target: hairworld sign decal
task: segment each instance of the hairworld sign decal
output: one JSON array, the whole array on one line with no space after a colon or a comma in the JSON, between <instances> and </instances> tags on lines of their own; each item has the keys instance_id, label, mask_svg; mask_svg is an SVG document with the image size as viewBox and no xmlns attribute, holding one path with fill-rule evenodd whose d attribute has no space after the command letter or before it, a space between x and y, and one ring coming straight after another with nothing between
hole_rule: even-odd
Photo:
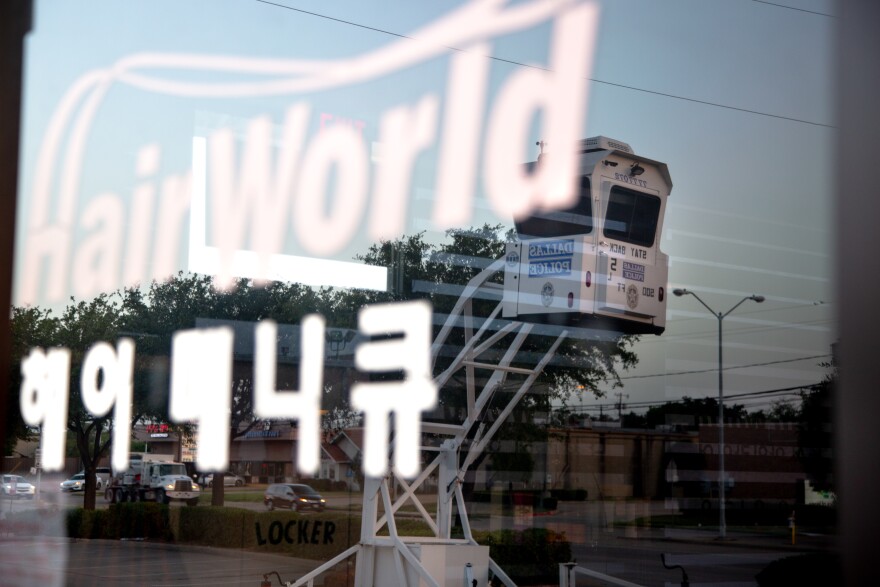
<instances>
[{"instance_id":1,"label":"hairworld sign decal","mask_svg":"<svg viewBox=\"0 0 880 587\"><path fill-rule=\"evenodd\" d=\"M367 53L339 60L258 59L185 54L135 54L79 77L64 95L49 123L36 160L17 299L23 304L56 303L72 295L82 298L173 275L188 218L189 270L216 275L216 286L227 287L234 277L302 282L317 259L286 255L283 242L290 233L308 255L328 258L347 247L363 220L371 239L392 239L404 232L415 159L429 149L437 150L436 179L430 223L438 230L467 224L472 219L478 176L494 212L500 217L522 217L538 209L565 208L577 197L575 146L583 127L598 18L597 6L580 0L534 0L508 5L505 0L475 0L401 39ZM248 121L243 144L237 145L232 130L223 128L192 141L192 168L158 178L163 146L154 142L143 145L135 155L135 187L130 197L108 191L80 194L86 147L103 99L117 84L179 98L251 98L291 96L282 121L259 115ZM437 393L430 379L429 341L398 348L390 341L361 344L356 353L357 367L369 370L405 369L406 382L362 384L351 389L352 406L366 411L366 473L379 474L386 469L388 415L394 411L399 441L395 465L407 476L415 473L419 412L432 406ZM175 336L172 360L171 420L199 422L198 467L221 470L227 465L230 332L219 328L180 332ZM356 125L325 124L311 137L307 130L320 114L305 98L305 94L343 88L378 79L449 53L444 96L428 91L412 103L391 105L378 117L382 159L372 166L366 140ZM255 405L258 417L297 418L300 427L299 468L313 473L318 467L318 414L323 353L304 357L299 392L274 393L269 374L274 368L273 326L265 322L257 332ZM22 412L29 424L42 423L46 469L54 469L64 435L70 353L64 349L34 350L23 365ZM125 467L134 343L122 339L115 348L103 342L86 357L93 371L84 371L81 391L92 414L115 412L114 468ZM507 75L489 100L491 39L550 21L553 25L546 68L522 67ZM374 334L417 327L419 342L430 335L430 308L400 305L396 311L364 309L360 330ZM541 135L553 150L533 172L521 165L534 117L541 114ZM348 264L324 272L344 279L336 285L384 288L385 275ZM303 348L323 348L323 320L316 316L303 323ZM246 81L196 82L204 72L224 73ZM273 127L282 128L277 148ZM390 387L406 384L406 394Z\"/></svg>"}]
</instances>

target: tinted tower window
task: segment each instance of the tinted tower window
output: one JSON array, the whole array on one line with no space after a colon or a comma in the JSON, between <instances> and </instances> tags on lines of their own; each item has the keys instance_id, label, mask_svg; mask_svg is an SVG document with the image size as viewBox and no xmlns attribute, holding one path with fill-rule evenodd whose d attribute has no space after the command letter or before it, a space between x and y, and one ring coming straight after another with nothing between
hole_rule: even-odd
<instances>
[{"instance_id":1,"label":"tinted tower window","mask_svg":"<svg viewBox=\"0 0 880 587\"><path fill-rule=\"evenodd\" d=\"M590 178L584 175L581 179L578 199L575 205L567 209L550 211L540 211L529 217L515 223L517 232L521 238L541 238L582 234L589 234L592 230L592 211L590 185Z\"/></svg>"},{"instance_id":2,"label":"tinted tower window","mask_svg":"<svg viewBox=\"0 0 880 587\"><path fill-rule=\"evenodd\" d=\"M604 231L604 236L647 247L652 246L654 242L661 201L658 197L615 186L611 189Z\"/></svg>"}]
</instances>

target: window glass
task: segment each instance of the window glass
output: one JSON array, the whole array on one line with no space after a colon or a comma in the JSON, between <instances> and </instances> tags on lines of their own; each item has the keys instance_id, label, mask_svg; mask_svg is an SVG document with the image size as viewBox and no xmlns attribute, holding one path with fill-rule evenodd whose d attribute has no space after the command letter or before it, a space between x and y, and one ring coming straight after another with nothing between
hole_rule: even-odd
<instances>
[{"instance_id":1,"label":"window glass","mask_svg":"<svg viewBox=\"0 0 880 587\"><path fill-rule=\"evenodd\" d=\"M651 246L654 242L661 203L660 198L652 195L617 186L613 186L610 191L608 207L603 232L606 237L643 246Z\"/></svg>"},{"instance_id":2,"label":"window glass","mask_svg":"<svg viewBox=\"0 0 880 587\"><path fill-rule=\"evenodd\" d=\"M580 180L578 200L572 207L563 210L541 211L515 223L517 233L523 238L541 238L582 234L590 234L592 230L592 200L590 177L584 176Z\"/></svg>"},{"instance_id":3,"label":"window glass","mask_svg":"<svg viewBox=\"0 0 880 587\"><path fill-rule=\"evenodd\" d=\"M818 567L835 573L838 492L834 439L837 335L831 195L836 181L832 52L836 14L831 1L727 2L552 0L411 2L406 0L219 2L210 0L71 3L35 0L32 29L25 40L10 353L0 530L10 535L0 550L3 584L89 585L100 572L131 584L204 585L221 575L230 586L302 582L333 586L415 584L428 572L438 585L459 584L469 571L478 584L558 585L561 564L577 561L573 583L678 585L683 567L693 585L752 585L761 572L784 584ZM571 184L579 191L574 205L559 209L553 198ZM82 470L84 491L61 491L61 483ZM392 530L423 557L398 556ZM156 482L154 471L192 479ZM308 490L322 498L291 499L291 492ZM469 561L447 571L439 561Z\"/></svg>"}]
</instances>

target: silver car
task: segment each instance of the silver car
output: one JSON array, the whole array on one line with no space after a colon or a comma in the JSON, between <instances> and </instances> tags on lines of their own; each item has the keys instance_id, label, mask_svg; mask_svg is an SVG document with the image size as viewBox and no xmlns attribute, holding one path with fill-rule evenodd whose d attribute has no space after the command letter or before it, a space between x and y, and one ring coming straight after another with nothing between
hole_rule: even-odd
<instances>
[{"instance_id":1,"label":"silver car","mask_svg":"<svg viewBox=\"0 0 880 587\"><path fill-rule=\"evenodd\" d=\"M2 475L2 481L0 481L0 497L15 499L20 498L33 499L36 491L36 487L19 475Z\"/></svg>"},{"instance_id":2,"label":"silver car","mask_svg":"<svg viewBox=\"0 0 880 587\"><path fill-rule=\"evenodd\" d=\"M61 490L68 492L84 491L86 481L85 474L81 472L74 475L68 479L60 483ZM103 484L101 478L96 474L96 489L101 491Z\"/></svg>"},{"instance_id":3,"label":"silver car","mask_svg":"<svg viewBox=\"0 0 880 587\"><path fill-rule=\"evenodd\" d=\"M231 472L225 472L223 482L224 486L243 487L246 483L244 478ZM208 487L212 487L214 474L213 473L209 473L202 476L202 484Z\"/></svg>"}]
</instances>

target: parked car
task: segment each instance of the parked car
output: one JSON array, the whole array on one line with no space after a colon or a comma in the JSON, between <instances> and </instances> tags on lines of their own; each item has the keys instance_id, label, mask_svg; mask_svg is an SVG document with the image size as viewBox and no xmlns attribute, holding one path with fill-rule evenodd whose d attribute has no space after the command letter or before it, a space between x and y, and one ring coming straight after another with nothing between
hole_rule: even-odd
<instances>
[{"instance_id":1,"label":"parked car","mask_svg":"<svg viewBox=\"0 0 880 587\"><path fill-rule=\"evenodd\" d=\"M110 467L96 467L96 474L101 483L101 486L106 486L110 480L112 476L112 471ZM85 471L78 472L84 474Z\"/></svg>"},{"instance_id":2,"label":"parked car","mask_svg":"<svg viewBox=\"0 0 880 587\"><path fill-rule=\"evenodd\" d=\"M81 472L74 475L68 479L60 483L61 490L67 492L84 491L86 480L85 473ZM96 490L101 490L104 484L99 475L96 474Z\"/></svg>"},{"instance_id":3,"label":"parked car","mask_svg":"<svg viewBox=\"0 0 880 587\"><path fill-rule=\"evenodd\" d=\"M16 499L19 498L33 499L36 492L36 487L22 477L17 475L12 475L4 474L0 483L0 497Z\"/></svg>"},{"instance_id":4,"label":"parked car","mask_svg":"<svg viewBox=\"0 0 880 587\"><path fill-rule=\"evenodd\" d=\"M231 472L225 472L223 482L224 486L230 486L241 487L245 485L246 483L244 478ZM212 473L207 473L202 476L201 483L203 486L212 487L214 474Z\"/></svg>"},{"instance_id":5,"label":"parked car","mask_svg":"<svg viewBox=\"0 0 880 587\"><path fill-rule=\"evenodd\" d=\"M321 512L325 509L326 501L319 493L308 485L300 484L273 484L268 486L264 494L264 504L270 511L278 507L285 507L297 512L306 509L311 509Z\"/></svg>"}]
</instances>

